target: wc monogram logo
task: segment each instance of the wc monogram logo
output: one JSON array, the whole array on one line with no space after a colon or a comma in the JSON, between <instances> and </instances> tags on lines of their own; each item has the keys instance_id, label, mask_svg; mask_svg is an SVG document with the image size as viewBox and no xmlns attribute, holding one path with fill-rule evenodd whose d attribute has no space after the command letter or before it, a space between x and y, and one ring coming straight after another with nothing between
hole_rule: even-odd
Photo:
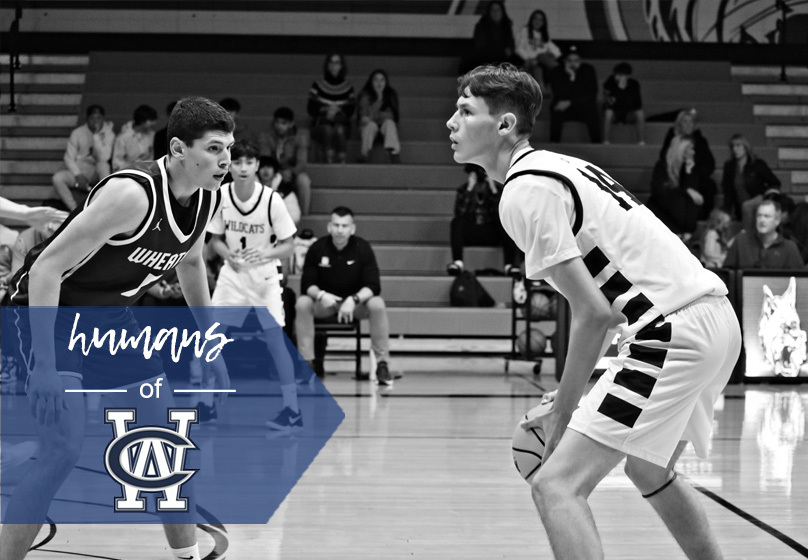
<instances>
[{"instance_id":1,"label":"wc monogram logo","mask_svg":"<svg viewBox=\"0 0 808 560\"><path fill-rule=\"evenodd\" d=\"M189 438L191 424L198 424L197 409L169 409L168 420L175 425L176 430L155 426L147 426L131 429L129 425L136 422L136 409L105 409L105 423L113 425L114 438L107 447L105 454L105 467L110 476L122 486L123 496L115 498L115 512L146 512L146 500L141 497L141 492L162 493L162 497L156 499L158 512L188 512L188 499L181 497L182 486L197 472L193 469L185 469L186 452L198 448Z\"/></svg>"}]
</instances>

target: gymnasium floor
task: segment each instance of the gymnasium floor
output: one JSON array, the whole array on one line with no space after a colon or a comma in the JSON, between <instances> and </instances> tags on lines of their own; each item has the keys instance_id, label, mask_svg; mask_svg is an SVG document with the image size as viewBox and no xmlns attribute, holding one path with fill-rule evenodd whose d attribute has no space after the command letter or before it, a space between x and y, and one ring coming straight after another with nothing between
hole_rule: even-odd
<instances>
[{"instance_id":1,"label":"gymnasium floor","mask_svg":"<svg viewBox=\"0 0 808 560\"><path fill-rule=\"evenodd\" d=\"M510 439L519 416L536 404L539 394L556 386L552 374L531 375L529 363L514 363L509 376L503 376L503 360L487 359L399 360L398 365L406 374L389 390L353 381L349 373L327 376L326 385L346 414L344 422L266 526L201 525L198 532L204 558L252 559L438 559L551 558L548 543L532 504L526 483L517 474L510 459ZM719 404L710 459L700 460L688 449L677 468L687 482L696 487L727 558L777 560L808 558L808 444L805 440L808 385L752 385L730 387ZM685 558L649 506L633 489L619 466L592 495L591 503L608 558L665 560ZM130 560L167 558L160 526L60 526L44 527L36 542L49 541L28 556L31 560L92 558ZM299 439L290 437L283 444L283 462L294 462ZM233 396L230 405L243 410L251 401ZM266 439L257 434L256 446ZM229 421L225 412L219 424Z\"/></svg>"}]
</instances>

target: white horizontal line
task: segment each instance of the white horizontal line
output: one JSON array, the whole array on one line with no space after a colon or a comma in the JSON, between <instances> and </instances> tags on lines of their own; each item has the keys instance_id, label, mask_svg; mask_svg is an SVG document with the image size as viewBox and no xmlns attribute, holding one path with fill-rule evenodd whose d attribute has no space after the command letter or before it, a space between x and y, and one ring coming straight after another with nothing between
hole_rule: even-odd
<instances>
[{"instance_id":1,"label":"white horizontal line","mask_svg":"<svg viewBox=\"0 0 808 560\"><path fill-rule=\"evenodd\" d=\"M174 392L177 393L234 393L237 391L234 389L225 390L205 389L182 389L184 390L175 389Z\"/></svg>"},{"instance_id":2,"label":"white horizontal line","mask_svg":"<svg viewBox=\"0 0 808 560\"><path fill-rule=\"evenodd\" d=\"M125 389L110 389L106 390L65 390L66 393L125 393L128 391Z\"/></svg>"}]
</instances>

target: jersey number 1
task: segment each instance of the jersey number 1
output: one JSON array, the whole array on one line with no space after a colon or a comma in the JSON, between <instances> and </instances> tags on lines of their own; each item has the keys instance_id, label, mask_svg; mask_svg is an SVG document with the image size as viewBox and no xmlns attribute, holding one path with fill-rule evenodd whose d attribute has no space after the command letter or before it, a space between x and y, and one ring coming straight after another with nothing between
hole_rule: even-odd
<instances>
[{"instance_id":1,"label":"jersey number 1","mask_svg":"<svg viewBox=\"0 0 808 560\"><path fill-rule=\"evenodd\" d=\"M243 235L240 239L241 248L242 250L246 250L246 237L244 236Z\"/></svg>"}]
</instances>

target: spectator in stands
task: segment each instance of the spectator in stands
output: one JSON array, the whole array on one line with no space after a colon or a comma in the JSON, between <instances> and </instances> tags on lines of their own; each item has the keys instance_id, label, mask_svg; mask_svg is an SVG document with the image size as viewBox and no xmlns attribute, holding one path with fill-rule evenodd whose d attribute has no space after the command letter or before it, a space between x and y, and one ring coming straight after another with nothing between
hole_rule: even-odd
<instances>
[{"instance_id":1,"label":"spectator in stands","mask_svg":"<svg viewBox=\"0 0 808 560\"><path fill-rule=\"evenodd\" d=\"M709 179L702 176L695 164L695 152L692 140L688 138L680 138L673 141L665 159L657 162L652 175L651 196L648 203L649 208L676 234L687 242L695 230L703 208L710 204L707 216L712 209L712 201L714 197L714 186Z\"/></svg>"},{"instance_id":2,"label":"spectator in stands","mask_svg":"<svg viewBox=\"0 0 808 560\"><path fill-rule=\"evenodd\" d=\"M239 101L233 98L228 97L221 100L219 103L230 115L236 124L236 128L234 132L234 138L235 142L242 140L250 142L257 145L259 140L258 135L239 117L242 107Z\"/></svg>"},{"instance_id":3,"label":"spectator in stands","mask_svg":"<svg viewBox=\"0 0 808 560\"><path fill-rule=\"evenodd\" d=\"M731 223L730 215L721 209L716 208L710 214L706 228L702 239L700 260L705 267L710 268L722 268L727 255L730 240L728 231Z\"/></svg>"},{"instance_id":4,"label":"spectator in stands","mask_svg":"<svg viewBox=\"0 0 808 560\"><path fill-rule=\"evenodd\" d=\"M83 203L92 186L110 173L110 163L115 135L112 122L104 121L105 111L101 105L90 105L86 111L86 122L71 132L63 159L66 169L56 172L52 178L52 183L63 208L71 211L79 204Z\"/></svg>"},{"instance_id":5,"label":"spectator in stands","mask_svg":"<svg viewBox=\"0 0 808 560\"><path fill-rule=\"evenodd\" d=\"M355 319L370 319L371 347L377 361L376 376L379 384L390 385L394 382L387 363L389 352L389 324L384 300L380 295L381 289L379 268L373 250L367 241L354 235L356 230L353 213L348 207L340 206L332 211L328 228L329 235L316 241L307 251L301 282L301 294L296 303L296 329L298 348L301 355L321 377L323 372L313 364L314 352L314 318L335 318L340 322L351 322Z\"/></svg>"},{"instance_id":6,"label":"spectator in stands","mask_svg":"<svg viewBox=\"0 0 808 560\"><path fill-rule=\"evenodd\" d=\"M508 17L503 1L495 0L487 5L484 13L475 26L472 47L461 63L460 74L482 64L508 62L520 62L515 59L515 45L512 20Z\"/></svg>"},{"instance_id":7,"label":"spectator in stands","mask_svg":"<svg viewBox=\"0 0 808 560\"><path fill-rule=\"evenodd\" d=\"M802 269L804 264L796 243L783 237L778 230L782 216L782 211L779 203L774 200L764 200L758 207L756 215L756 230L744 230L735 237L734 242L730 245L724 266L729 268L752 269Z\"/></svg>"},{"instance_id":8,"label":"spectator in stands","mask_svg":"<svg viewBox=\"0 0 808 560\"><path fill-rule=\"evenodd\" d=\"M572 45L563 58L563 64L555 68L550 74L550 86L553 92L552 109L550 117L550 142L560 142L564 122L572 120L584 122L588 129L591 143L601 143L600 119L597 101L599 87L595 69L591 64L583 62L577 47Z\"/></svg>"},{"instance_id":9,"label":"spectator in stands","mask_svg":"<svg viewBox=\"0 0 808 560\"><path fill-rule=\"evenodd\" d=\"M558 66L558 59L562 56L559 47L550 38L545 11L536 10L531 13L527 24L520 30L516 42L516 54L524 60L524 67L540 85L544 97L549 97L550 92L548 91L549 73Z\"/></svg>"},{"instance_id":10,"label":"spectator in stands","mask_svg":"<svg viewBox=\"0 0 808 560\"><path fill-rule=\"evenodd\" d=\"M782 233L786 238L790 239L796 243L804 263L808 264L808 201L802 201L795 204L792 210L787 230L787 232L785 227L781 226Z\"/></svg>"},{"instance_id":11,"label":"spectator in stands","mask_svg":"<svg viewBox=\"0 0 808 560\"><path fill-rule=\"evenodd\" d=\"M311 196L311 180L306 170L308 159L309 141L307 132L298 129L295 122L295 116L293 110L288 107L280 107L274 111L272 127L260 135L259 147L261 156L272 156L279 164L283 185L278 190L282 193L294 192L299 203L298 211L305 215L309 215Z\"/></svg>"},{"instance_id":12,"label":"spectator in stands","mask_svg":"<svg viewBox=\"0 0 808 560\"><path fill-rule=\"evenodd\" d=\"M752 229L754 225L757 206L762 202L764 195L770 192L779 192L781 182L772 171L764 160L756 156L749 141L741 134L734 134L729 141L730 157L724 164L722 179L722 189L724 196L724 207L730 215L742 222L744 229Z\"/></svg>"},{"instance_id":13,"label":"spectator in stands","mask_svg":"<svg viewBox=\"0 0 808 560\"><path fill-rule=\"evenodd\" d=\"M316 80L310 88L307 110L312 120L311 125L312 137L324 151L326 162L331 163L335 161L346 163L347 139L350 133L350 120L355 111L356 101L354 86L346 79L347 68L343 54L331 53L325 58L323 78Z\"/></svg>"},{"instance_id":14,"label":"spectator in stands","mask_svg":"<svg viewBox=\"0 0 808 560\"><path fill-rule=\"evenodd\" d=\"M168 149L167 126L155 132L154 141L154 158L155 160L167 155ZM176 100L169 103L166 107L166 117L168 122L172 111L177 102Z\"/></svg>"},{"instance_id":15,"label":"spectator in stands","mask_svg":"<svg viewBox=\"0 0 808 560\"><path fill-rule=\"evenodd\" d=\"M157 112L152 106L142 105L135 109L132 121L127 122L122 128L115 141L112 159L112 172L117 171L139 161L149 161L154 159L154 144L155 128L158 118Z\"/></svg>"},{"instance_id":16,"label":"spectator in stands","mask_svg":"<svg viewBox=\"0 0 808 560\"><path fill-rule=\"evenodd\" d=\"M358 96L359 118L359 124L361 139L361 149L358 161L362 163L367 162L369 153L372 148L376 138L380 133L383 137L384 148L389 152L391 163L400 163L400 145L397 124L399 120L399 99L396 90L391 87L387 73L381 69L377 69L372 72Z\"/></svg>"},{"instance_id":17,"label":"spectator in stands","mask_svg":"<svg viewBox=\"0 0 808 560\"><path fill-rule=\"evenodd\" d=\"M693 141L695 153L695 162L701 176L710 178L715 170L716 164L707 140L697 125L697 111L693 109L686 109L679 112L673 125L667 132L659 156L661 160L666 160L674 139L680 140L684 137L689 137Z\"/></svg>"},{"instance_id":18,"label":"spectator in stands","mask_svg":"<svg viewBox=\"0 0 808 560\"><path fill-rule=\"evenodd\" d=\"M501 192L494 181L477 165L467 164L464 169L468 175L468 181L458 187L455 201L454 214L450 227L450 239L453 261L447 267L448 275L456 276L464 269L463 254L464 246L499 246L503 247L505 275L519 275L516 246L504 230L499 219L498 206Z\"/></svg>"},{"instance_id":19,"label":"spectator in stands","mask_svg":"<svg viewBox=\"0 0 808 560\"><path fill-rule=\"evenodd\" d=\"M642 106L641 88L639 82L631 77L633 70L630 64L626 62L622 62L614 66L613 73L604 83L604 144L610 143L611 124L616 123L635 123L637 143L644 146L644 133L645 117Z\"/></svg>"},{"instance_id":20,"label":"spectator in stands","mask_svg":"<svg viewBox=\"0 0 808 560\"><path fill-rule=\"evenodd\" d=\"M291 183L283 181L282 171L281 166L277 159L271 156L260 156L259 160L258 177L262 184L271 188L280 194L293 221L297 227L301 219L301 209L298 200Z\"/></svg>"}]
</instances>

